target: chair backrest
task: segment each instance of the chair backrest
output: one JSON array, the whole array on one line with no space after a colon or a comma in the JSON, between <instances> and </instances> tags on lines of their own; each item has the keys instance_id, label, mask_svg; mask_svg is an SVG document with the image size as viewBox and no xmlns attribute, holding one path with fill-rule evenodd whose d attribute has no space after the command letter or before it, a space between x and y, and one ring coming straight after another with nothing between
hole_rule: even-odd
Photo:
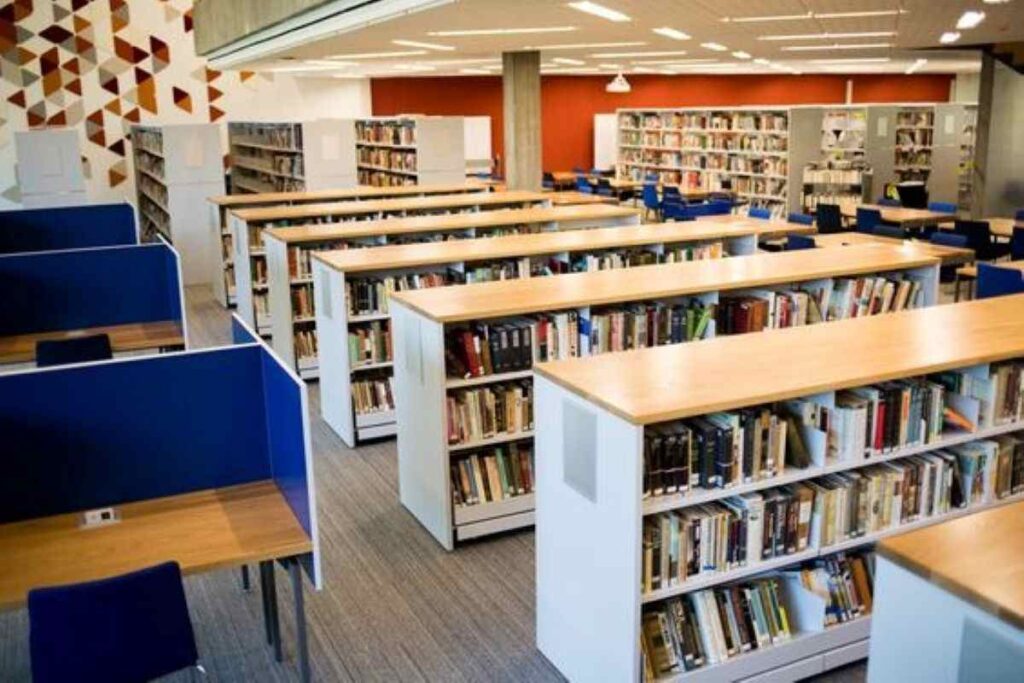
<instances>
[{"instance_id":1,"label":"chair backrest","mask_svg":"<svg viewBox=\"0 0 1024 683\"><path fill-rule=\"evenodd\" d=\"M1016 221L1024 221L1024 208L1020 209L1017 209L1014 217Z\"/></svg>"},{"instance_id":2,"label":"chair backrest","mask_svg":"<svg viewBox=\"0 0 1024 683\"><path fill-rule=\"evenodd\" d=\"M875 232L875 228L881 223L881 214L879 210L859 206L856 210L856 229L858 232L871 233Z\"/></svg>"},{"instance_id":3,"label":"chair backrest","mask_svg":"<svg viewBox=\"0 0 1024 683\"><path fill-rule=\"evenodd\" d=\"M659 177L657 173L649 173L645 175L644 182L652 183L656 183L659 181Z\"/></svg>"},{"instance_id":4,"label":"chair backrest","mask_svg":"<svg viewBox=\"0 0 1024 683\"><path fill-rule=\"evenodd\" d=\"M644 183L642 190L642 197L645 208L657 210L661 208L660 202L656 186L652 183Z\"/></svg>"},{"instance_id":5,"label":"chair backrest","mask_svg":"<svg viewBox=\"0 0 1024 683\"><path fill-rule=\"evenodd\" d=\"M759 207L751 206L748 211L748 217L753 218L767 220L771 218L771 211L764 207Z\"/></svg>"},{"instance_id":6,"label":"chair backrest","mask_svg":"<svg viewBox=\"0 0 1024 683\"><path fill-rule=\"evenodd\" d=\"M968 247L974 250L983 252L989 248L991 244L991 233L989 224L985 221L963 220L954 220L954 231L959 234L965 235L967 239L967 243Z\"/></svg>"},{"instance_id":7,"label":"chair backrest","mask_svg":"<svg viewBox=\"0 0 1024 683\"><path fill-rule=\"evenodd\" d=\"M930 242L934 244L944 246L966 248L968 244L968 239L966 235L940 230L938 230L930 235Z\"/></svg>"},{"instance_id":8,"label":"chair backrest","mask_svg":"<svg viewBox=\"0 0 1024 683\"><path fill-rule=\"evenodd\" d=\"M610 180L604 176L598 178L598 187L604 188L611 189Z\"/></svg>"},{"instance_id":9,"label":"chair backrest","mask_svg":"<svg viewBox=\"0 0 1024 683\"><path fill-rule=\"evenodd\" d=\"M705 204L706 208L704 215L728 215L732 210L732 205L731 201L713 200Z\"/></svg>"},{"instance_id":10,"label":"chair backrest","mask_svg":"<svg viewBox=\"0 0 1024 683\"><path fill-rule=\"evenodd\" d=\"M897 185L897 190L902 206L909 208L914 208L923 209L927 207L928 201L928 192L924 183L914 182L902 183Z\"/></svg>"},{"instance_id":11,"label":"chair backrest","mask_svg":"<svg viewBox=\"0 0 1024 683\"><path fill-rule=\"evenodd\" d=\"M553 188L555 185L555 180L553 174L549 172L543 172L542 177L542 186L546 188Z\"/></svg>"},{"instance_id":12,"label":"chair backrest","mask_svg":"<svg viewBox=\"0 0 1024 683\"><path fill-rule=\"evenodd\" d=\"M901 227L884 224L879 224L874 227L873 233L874 235L899 239L907 239L907 232Z\"/></svg>"},{"instance_id":13,"label":"chair backrest","mask_svg":"<svg viewBox=\"0 0 1024 683\"><path fill-rule=\"evenodd\" d=\"M591 184L585 175L580 174L576 176L576 187L578 191L585 193L593 193L593 188Z\"/></svg>"},{"instance_id":14,"label":"chair backrest","mask_svg":"<svg viewBox=\"0 0 1024 683\"><path fill-rule=\"evenodd\" d=\"M816 241L811 237L800 235L787 235L786 250L788 251L806 249L812 249L816 247Z\"/></svg>"},{"instance_id":15,"label":"chair backrest","mask_svg":"<svg viewBox=\"0 0 1024 683\"><path fill-rule=\"evenodd\" d=\"M1014 227L1012 234L1010 246L1011 256L1012 260L1024 260L1024 227Z\"/></svg>"},{"instance_id":16,"label":"chair backrest","mask_svg":"<svg viewBox=\"0 0 1024 683\"><path fill-rule=\"evenodd\" d=\"M112 358L112 349L108 334L99 334L58 340L41 341L36 343L36 363L38 367L44 367L101 360L106 360Z\"/></svg>"},{"instance_id":17,"label":"chair backrest","mask_svg":"<svg viewBox=\"0 0 1024 683\"><path fill-rule=\"evenodd\" d=\"M664 199L669 200L682 202L683 201L678 187L674 185L664 185L662 191Z\"/></svg>"},{"instance_id":18,"label":"chair backrest","mask_svg":"<svg viewBox=\"0 0 1024 683\"><path fill-rule=\"evenodd\" d=\"M819 203L817 206L817 219L818 231L823 234L837 233L843 231L842 218L840 207L836 204Z\"/></svg>"},{"instance_id":19,"label":"chair backrest","mask_svg":"<svg viewBox=\"0 0 1024 683\"><path fill-rule=\"evenodd\" d=\"M788 215L788 222L806 225L814 225L814 219L813 215L796 212L793 212Z\"/></svg>"},{"instance_id":20,"label":"chair backrest","mask_svg":"<svg viewBox=\"0 0 1024 683\"><path fill-rule=\"evenodd\" d=\"M1019 270L1011 268L1005 268L982 262L977 263L978 273L976 288L976 298L981 299L1020 293L1024 293L1024 274Z\"/></svg>"},{"instance_id":21,"label":"chair backrest","mask_svg":"<svg viewBox=\"0 0 1024 683\"><path fill-rule=\"evenodd\" d=\"M878 205L888 207L900 207L901 205L900 201L897 199L882 196L878 198L876 204Z\"/></svg>"},{"instance_id":22,"label":"chair backrest","mask_svg":"<svg viewBox=\"0 0 1024 683\"><path fill-rule=\"evenodd\" d=\"M75 680L144 681L196 665L198 655L178 564L171 562L116 577L66 586L32 589L28 595L32 678L35 683L52 683Z\"/></svg>"},{"instance_id":23,"label":"chair backrest","mask_svg":"<svg viewBox=\"0 0 1024 683\"><path fill-rule=\"evenodd\" d=\"M948 202L928 202L928 210L935 212L950 214L956 214L957 208L955 204Z\"/></svg>"}]
</instances>

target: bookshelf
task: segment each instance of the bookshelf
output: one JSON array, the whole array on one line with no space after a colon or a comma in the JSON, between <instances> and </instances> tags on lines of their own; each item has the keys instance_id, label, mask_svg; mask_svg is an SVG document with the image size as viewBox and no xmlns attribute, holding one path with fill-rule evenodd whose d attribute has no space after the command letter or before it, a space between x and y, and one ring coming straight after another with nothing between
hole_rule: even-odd
<instances>
[{"instance_id":1,"label":"bookshelf","mask_svg":"<svg viewBox=\"0 0 1024 683\"><path fill-rule=\"evenodd\" d=\"M326 202L423 196L438 194L453 194L489 191L479 183L465 182L452 184L373 188L365 186L304 192L290 192L254 193L212 196L208 199L209 209L210 245L213 261L211 277L215 298L226 307L235 305L235 281L233 261L233 243L228 218L229 212L248 208L301 205Z\"/></svg>"},{"instance_id":2,"label":"bookshelf","mask_svg":"<svg viewBox=\"0 0 1024 683\"><path fill-rule=\"evenodd\" d=\"M866 152L867 132L867 111L863 108L836 108L824 110L822 114L822 126L821 149L823 158L830 161L851 163L857 161L863 161Z\"/></svg>"},{"instance_id":3,"label":"bookshelf","mask_svg":"<svg viewBox=\"0 0 1024 683\"><path fill-rule=\"evenodd\" d=\"M641 182L648 173L656 173L661 184L676 185L686 189L723 190L728 185L741 198L756 206L769 207L777 217L785 214L788 198L790 144L797 142L790 134L789 108L694 109L690 108L669 109L618 109L618 147L617 178Z\"/></svg>"},{"instance_id":4,"label":"bookshelf","mask_svg":"<svg viewBox=\"0 0 1024 683\"><path fill-rule=\"evenodd\" d=\"M802 206L803 212L814 213L819 203L837 204L843 209L849 209L871 201L872 172L863 166L863 162L829 160L810 164L803 168Z\"/></svg>"},{"instance_id":5,"label":"bookshelf","mask_svg":"<svg viewBox=\"0 0 1024 683\"><path fill-rule=\"evenodd\" d=\"M327 224L351 221L362 221L436 214L453 214L548 205L549 199L541 193L523 192L503 192L499 193L467 193L452 195L433 195L426 197L403 197L363 201L348 201L276 207L252 208L229 212L229 224L234 251L232 257L235 277L237 309L240 316L262 335L269 335L272 328L266 282L267 267L261 232L266 228Z\"/></svg>"},{"instance_id":6,"label":"bookshelf","mask_svg":"<svg viewBox=\"0 0 1024 683\"><path fill-rule=\"evenodd\" d=\"M977 125L977 105L965 105L962 120L960 124L958 146L959 158L957 180L957 206L962 211L970 211L972 207L974 180L974 153Z\"/></svg>"},{"instance_id":7,"label":"bookshelf","mask_svg":"<svg viewBox=\"0 0 1024 683\"><path fill-rule=\"evenodd\" d=\"M620 345L609 331L631 329L622 312L639 303L632 334L639 334L639 323L655 310L664 322L668 306L707 314L704 333L683 326L671 339L715 337L737 322L734 316L725 317L739 297L755 297L778 313L790 297L813 297L829 312L831 303L844 300L839 291L849 291L849 279L881 274L917 283L920 295L915 304L930 305L936 303L939 262L882 246L852 247L756 255L645 268L642 272L617 270L434 290L401 292L391 296L389 307L396 358L394 374L398 436L400 498L403 504L445 548L452 549L456 541L533 525L533 496L528 493L493 502L457 506L453 501L450 466L498 442L513 442L522 449L532 446L532 429L475 440L449 439L456 416L446 405L454 400L458 414L473 399L465 390L515 384L527 392L531 386L531 354L499 363L496 373L471 372L469 378L447 376L452 354L462 355L457 346L447 347L446 340L459 340L468 348L477 343L463 334L469 329L472 337L485 326L509 336L526 324L532 340L540 338L533 332L558 341L552 356L587 355L592 341L595 348L628 348L638 345L623 339ZM644 375L653 382L659 373Z\"/></svg>"},{"instance_id":8,"label":"bookshelf","mask_svg":"<svg viewBox=\"0 0 1024 683\"><path fill-rule=\"evenodd\" d=\"M172 243L181 256L184 284L204 283L209 281L212 260L204 228L204 203L207 197L225 192L219 128L213 124L186 124L162 126L132 126L131 135L139 220L143 237L151 239L158 234Z\"/></svg>"},{"instance_id":9,"label":"bookshelf","mask_svg":"<svg viewBox=\"0 0 1024 683\"><path fill-rule=\"evenodd\" d=\"M363 439L394 435L397 431L393 403L383 402L383 408L357 399L355 392L361 391L365 370L351 362L348 346L350 335L370 323L388 318L388 293L394 289L452 285L500 278L529 277L616 268L680 258L716 258L757 253L757 239L774 225L763 221L750 221L729 225L704 222L633 225L506 236L483 240L461 240L313 254L314 293L318 293L316 330L320 343L320 406L325 421L351 447ZM389 366L376 372L379 381L390 381L393 372ZM812 226L798 226L793 232L813 232ZM563 209L543 209L553 215L566 215ZM558 228L576 227L559 221Z\"/></svg>"},{"instance_id":10,"label":"bookshelf","mask_svg":"<svg viewBox=\"0 0 1024 683\"><path fill-rule=\"evenodd\" d=\"M900 107L896 115L895 126L894 170L898 182L913 181L927 182L932 169L932 154L935 126L935 110L933 106L907 106Z\"/></svg>"},{"instance_id":11,"label":"bookshelf","mask_svg":"<svg viewBox=\"0 0 1024 683\"><path fill-rule=\"evenodd\" d=\"M356 122L356 149L358 160L359 183L372 186L397 186L457 182L465 179L466 171L464 124L463 117L398 116L361 119Z\"/></svg>"},{"instance_id":12,"label":"bookshelf","mask_svg":"<svg viewBox=\"0 0 1024 683\"><path fill-rule=\"evenodd\" d=\"M464 241L475 237L638 224L640 219L637 210L625 207L599 205L579 207L549 207L456 214L449 216L432 216L351 222L330 225L267 229L263 233L267 267L266 282L273 346L284 362L293 366L304 379L319 378L318 349L312 264L314 255L328 250L351 250L388 244L398 245L451 240ZM347 336L327 342L347 348ZM387 316L374 315L370 323L379 322Z\"/></svg>"},{"instance_id":13,"label":"bookshelf","mask_svg":"<svg viewBox=\"0 0 1024 683\"><path fill-rule=\"evenodd\" d=\"M669 599L862 548L888 536L1018 500L1023 495L988 485L991 470L979 469L985 487L964 487L966 507L956 507L945 485L922 494L920 483L955 475L947 468L961 456L933 457L936 452L961 452L1024 430L1019 394L1009 410L995 410L994 392L1007 391L1001 362L1024 358L1024 297L1016 296L785 330L761 337L739 336L698 344L538 365L535 369L537 467L537 640L539 649L571 680L638 680L641 672L641 616ZM949 405L976 418L976 431L944 431L935 413L922 413L922 434L914 441L906 431L883 431L891 448L868 455L840 437L835 444L853 451L840 458L827 455L827 438L804 422L794 429L811 450L811 462L805 470L786 466L774 477L744 481L725 489L691 486L687 492L645 496L645 440L684 420L691 424L713 414L794 403L839 415L849 391L893 381L920 387L915 378L943 372L944 391L929 389L930 407ZM703 513L695 507L738 495L760 493L767 502L782 485L814 482L824 492L837 485L839 472L869 477L892 474L893 490L903 491L899 477L924 464L933 469L901 481L913 487L908 498L866 509L884 510L862 534L828 536L835 520L824 521L816 498L808 518L795 517L793 524L804 543L768 559L686 576L664 588L645 591L645 523L671 513L681 520ZM742 654L701 669L660 673L659 681L717 681L762 676L767 680L802 678L866 656L871 617L862 617L836 627L797 629L791 641ZM935 330L949 334L936 344ZM797 604L793 611L802 614L806 604Z\"/></svg>"},{"instance_id":14,"label":"bookshelf","mask_svg":"<svg viewBox=\"0 0 1024 683\"><path fill-rule=\"evenodd\" d=\"M357 184L354 120L344 119L323 119L303 122L229 122L228 129L231 165L231 194L287 192L353 187Z\"/></svg>"}]
</instances>

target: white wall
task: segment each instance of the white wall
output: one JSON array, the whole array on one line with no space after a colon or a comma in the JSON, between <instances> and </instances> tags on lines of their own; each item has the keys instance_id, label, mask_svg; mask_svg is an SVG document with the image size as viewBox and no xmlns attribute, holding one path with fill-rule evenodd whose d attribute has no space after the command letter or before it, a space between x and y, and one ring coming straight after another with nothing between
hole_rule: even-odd
<instances>
[{"instance_id":1,"label":"white wall","mask_svg":"<svg viewBox=\"0 0 1024 683\"><path fill-rule=\"evenodd\" d=\"M1024 76L997 62L995 68L992 115L990 127L985 199L982 215L1010 217L1018 208L1024 208Z\"/></svg>"}]
</instances>

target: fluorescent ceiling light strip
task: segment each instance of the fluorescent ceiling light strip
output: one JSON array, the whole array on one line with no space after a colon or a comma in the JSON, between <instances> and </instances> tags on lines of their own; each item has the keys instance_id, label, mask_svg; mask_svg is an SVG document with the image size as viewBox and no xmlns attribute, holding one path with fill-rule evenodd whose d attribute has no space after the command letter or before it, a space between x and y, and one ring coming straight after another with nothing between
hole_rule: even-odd
<instances>
[{"instance_id":1,"label":"fluorescent ceiling light strip","mask_svg":"<svg viewBox=\"0 0 1024 683\"><path fill-rule=\"evenodd\" d=\"M480 36L493 35L510 35L540 33L556 33L569 32L577 30L575 26L557 26L553 27L509 28L456 30L428 32L428 35L438 37Z\"/></svg>"},{"instance_id":2,"label":"fluorescent ceiling light strip","mask_svg":"<svg viewBox=\"0 0 1024 683\"><path fill-rule=\"evenodd\" d=\"M623 13L588 0L572 2L567 3L569 7L613 22L627 22L631 21L630 17Z\"/></svg>"},{"instance_id":3,"label":"fluorescent ceiling light strip","mask_svg":"<svg viewBox=\"0 0 1024 683\"><path fill-rule=\"evenodd\" d=\"M868 63L884 63L892 61L887 57L880 57L878 58L839 58L817 59L808 60L811 62L809 63L820 64L845 64Z\"/></svg>"},{"instance_id":4,"label":"fluorescent ceiling light strip","mask_svg":"<svg viewBox=\"0 0 1024 683\"><path fill-rule=\"evenodd\" d=\"M302 72L335 71L357 65L343 63L339 63L333 64L299 64L293 65L275 66L264 68L257 68L256 70L264 72L283 73Z\"/></svg>"},{"instance_id":5,"label":"fluorescent ceiling light strip","mask_svg":"<svg viewBox=\"0 0 1024 683\"><path fill-rule=\"evenodd\" d=\"M874 43L870 44L831 44L815 45L785 46L778 48L782 51L814 51L837 50L876 49L892 48L894 44L888 43Z\"/></svg>"},{"instance_id":6,"label":"fluorescent ceiling light strip","mask_svg":"<svg viewBox=\"0 0 1024 683\"><path fill-rule=\"evenodd\" d=\"M721 52L727 51L728 48L725 46L715 42L704 42L706 43L701 43L701 47L714 51Z\"/></svg>"},{"instance_id":7,"label":"fluorescent ceiling light strip","mask_svg":"<svg viewBox=\"0 0 1024 683\"><path fill-rule=\"evenodd\" d=\"M813 18L820 19L863 18L870 17L896 16L909 13L909 10L899 9L893 9L891 10L875 10L855 11L822 13L813 13Z\"/></svg>"},{"instance_id":8,"label":"fluorescent ceiling light strip","mask_svg":"<svg viewBox=\"0 0 1024 683\"><path fill-rule=\"evenodd\" d=\"M491 58L467 58L465 59L433 59L429 60L429 63L435 65L447 66L458 65L471 65L475 64L479 65L488 64L492 64L501 65L501 59Z\"/></svg>"},{"instance_id":9,"label":"fluorescent ceiling light strip","mask_svg":"<svg viewBox=\"0 0 1024 683\"><path fill-rule=\"evenodd\" d=\"M586 74L593 73L600 73L600 70L595 67L554 67L552 68L542 68L540 73L569 74L578 74L582 73Z\"/></svg>"},{"instance_id":10,"label":"fluorescent ceiling light strip","mask_svg":"<svg viewBox=\"0 0 1024 683\"><path fill-rule=\"evenodd\" d=\"M560 57L556 58L552 58L552 62L560 64L569 65L573 65L578 66L585 65L585 61L576 59L568 58L563 58Z\"/></svg>"},{"instance_id":11,"label":"fluorescent ceiling light strip","mask_svg":"<svg viewBox=\"0 0 1024 683\"><path fill-rule=\"evenodd\" d=\"M713 58L695 58L693 59L669 59L647 60L631 60L631 64L638 65L651 65L674 64L685 64L708 63L716 63L720 60Z\"/></svg>"},{"instance_id":12,"label":"fluorescent ceiling light strip","mask_svg":"<svg viewBox=\"0 0 1024 683\"><path fill-rule=\"evenodd\" d=\"M782 41L805 40L830 39L862 38L873 37L891 37L896 35L896 31L872 31L868 32L852 32L834 33L830 32L809 34L781 35L758 36L758 41Z\"/></svg>"},{"instance_id":13,"label":"fluorescent ceiling light strip","mask_svg":"<svg viewBox=\"0 0 1024 683\"><path fill-rule=\"evenodd\" d=\"M739 17L725 17L720 20L727 23L751 23L785 21L796 21L812 19L836 19L893 16L907 14L908 10L900 9L890 10L873 10L838 12L823 12L819 13L811 12L800 14L774 15Z\"/></svg>"},{"instance_id":14,"label":"fluorescent ceiling light strip","mask_svg":"<svg viewBox=\"0 0 1024 683\"><path fill-rule=\"evenodd\" d=\"M688 40L692 37L685 32L669 27L661 27L652 29L654 33L676 40Z\"/></svg>"},{"instance_id":15,"label":"fluorescent ceiling light strip","mask_svg":"<svg viewBox=\"0 0 1024 683\"><path fill-rule=\"evenodd\" d=\"M342 54L330 55L328 59L339 59L343 60L352 59L366 59L389 58L393 58L424 55L428 52L424 50L414 50L410 51L397 51L387 52L365 53Z\"/></svg>"},{"instance_id":16,"label":"fluorescent ceiling light strip","mask_svg":"<svg viewBox=\"0 0 1024 683\"><path fill-rule=\"evenodd\" d=\"M539 50L543 51L554 50L597 49L608 48L631 47L640 47L648 44L643 41L629 41L627 42L612 42L590 43L557 44L549 45L527 46L521 49L526 50Z\"/></svg>"},{"instance_id":17,"label":"fluorescent ceiling light strip","mask_svg":"<svg viewBox=\"0 0 1024 683\"><path fill-rule=\"evenodd\" d=\"M963 13L957 22L956 27L959 30L967 30L972 29L979 25L985 18L985 12L968 10Z\"/></svg>"},{"instance_id":18,"label":"fluorescent ceiling light strip","mask_svg":"<svg viewBox=\"0 0 1024 683\"><path fill-rule=\"evenodd\" d=\"M689 53L683 49L679 51L650 51L603 53L596 53L591 55L591 57L599 59L635 58L652 57L666 57L678 55L685 55Z\"/></svg>"},{"instance_id":19,"label":"fluorescent ceiling light strip","mask_svg":"<svg viewBox=\"0 0 1024 683\"><path fill-rule=\"evenodd\" d=\"M477 68L463 68L459 70L462 74L477 75L491 75L491 72L485 69Z\"/></svg>"},{"instance_id":20,"label":"fluorescent ceiling light strip","mask_svg":"<svg viewBox=\"0 0 1024 683\"><path fill-rule=\"evenodd\" d=\"M608 69L621 69L623 65L616 63L602 63L598 65L599 68Z\"/></svg>"},{"instance_id":21,"label":"fluorescent ceiling light strip","mask_svg":"<svg viewBox=\"0 0 1024 683\"><path fill-rule=\"evenodd\" d=\"M418 72L435 71L437 67L419 64L399 64L392 67L395 71L414 72Z\"/></svg>"},{"instance_id":22,"label":"fluorescent ceiling light strip","mask_svg":"<svg viewBox=\"0 0 1024 683\"><path fill-rule=\"evenodd\" d=\"M392 43L400 46L440 51L454 51L456 48L452 46L400 39L392 40Z\"/></svg>"},{"instance_id":23,"label":"fluorescent ceiling light strip","mask_svg":"<svg viewBox=\"0 0 1024 683\"><path fill-rule=\"evenodd\" d=\"M913 74L924 66L929 60L923 58L919 58L911 65L906 69L904 73L908 75Z\"/></svg>"},{"instance_id":24,"label":"fluorescent ceiling light strip","mask_svg":"<svg viewBox=\"0 0 1024 683\"><path fill-rule=\"evenodd\" d=\"M751 55L744 51L735 51L731 53L733 57L739 59L743 60L747 60L751 59Z\"/></svg>"},{"instance_id":25,"label":"fluorescent ceiling light strip","mask_svg":"<svg viewBox=\"0 0 1024 683\"><path fill-rule=\"evenodd\" d=\"M809 19L814 16L811 12L801 14L775 15L740 17L725 17L720 20L724 22L741 23L771 22L772 21L789 21Z\"/></svg>"}]
</instances>

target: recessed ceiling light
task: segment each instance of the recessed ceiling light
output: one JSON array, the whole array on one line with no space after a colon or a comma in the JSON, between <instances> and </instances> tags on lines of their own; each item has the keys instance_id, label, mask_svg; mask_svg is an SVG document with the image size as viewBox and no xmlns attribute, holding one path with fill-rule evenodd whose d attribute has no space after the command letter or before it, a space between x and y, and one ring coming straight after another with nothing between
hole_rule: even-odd
<instances>
[{"instance_id":1,"label":"recessed ceiling light","mask_svg":"<svg viewBox=\"0 0 1024 683\"><path fill-rule=\"evenodd\" d=\"M812 63L817 64L844 64L867 63L882 63L889 62L891 58L885 57L881 57L877 58L840 58L816 59L808 60Z\"/></svg>"},{"instance_id":2,"label":"recessed ceiling light","mask_svg":"<svg viewBox=\"0 0 1024 683\"><path fill-rule=\"evenodd\" d=\"M602 53L591 54L591 57L599 59L634 58L655 57L664 57L689 54L684 50L678 51L650 51L628 52Z\"/></svg>"},{"instance_id":3,"label":"recessed ceiling light","mask_svg":"<svg viewBox=\"0 0 1024 683\"><path fill-rule=\"evenodd\" d=\"M623 13L588 0L567 3L569 7L614 22L627 22L631 20L629 16Z\"/></svg>"},{"instance_id":4,"label":"recessed ceiling light","mask_svg":"<svg viewBox=\"0 0 1024 683\"><path fill-rule=\"evenodd\" d=\"M426 50L415 50L411 51L400 51L386 52L364 53L338 54L329 56L330 59L365 59L388 58L393 58L413 56L417 56L427 54Z\"/></svg>"},{"instance_id":5,"label":"recessed ceiling light","mask_svg":"<svg viewBox=\"0 0 1024 683\"><path fill-rule=\"evenodd\" d=\"M442 31L429 32L428 35L438 37L472 36L491 35L507 35L541 33L558 33L575 31L577 27L571 26L556 26L554 27L512 28L478 29Z\"/></svg>"},{"instance_id":6,"label":"recessed ceiling light","mask_svg":"<svg viewBox=\"0 0 1024 683\"><path fill-rule=\"evenodd\" d=\"M908 75L913 74L921 68L926 64L928 60L923 58L919 58L911 65L906 69L904 73Z\"/></svg>"},{"instance_id":7,"label":"recessed ceiling light","mask_svg":"<svg viewBox=\"0 0 1024 683\"><path fill-rule=\"evenodd\" d=\"M735 51L731 53L733 57L739 59L743 60L747 60L751 59L751 55L749 53L742 51Z\"/></svg>"},{"instance_id":8,"label":"recessed ceiling light","mask_svg":"<svg viewBox=\"0 0 1024 683\"><path fill-rule=\"evenodd\" d=\"M770 65L770 61L768 59L762 58L755 58L757 59L753 59L754 63L761 65L766 65L764 66Z\"/></svg>"},{"instance_id":9,"label":"recessed ceiling light","mask_svg":"<svg viewBox=\"0 0 1024 683\"><path fill-rule=\"evenodd\" d=\"M985 4L1005 4L1009 2L1011 0L983 0Z\"/></svg>"},{"instance_id":10,"label":"recessed ceiling light","mask_svg":"<svg viewBox=\"0 0 1024 683\"><path fill-rule=\"evenodd\" d=\"M391 42L394 44L407 47L420 48L431 50L444 51L454 51L456 48L452 46L407 40L398 39Z\"/></svg>"},{"instance_id":11,"label":"recessed ceiling light","mask_svg":"<svg viewBox=\"0 0 1024 683\"><path fill-rule=\"evenodd\" d=\"M985 12L968 10L963 13L956 24L956 28L959 30L967 30L972 29L979 25L985 18Z\"/></svg>"},{"instance_id":12,"label":"recessed ceiling light","mask_svg":"<svg viewBox=\"0 0 1024 683\"><path fill-rule=\"evenodd\" d=\"M676 40L689 40L692 36L682 31L668 27L661 27L652 29L654 33Z\"/></svg>"},{"instance_id":13,"label":"recessed ceiling light","mask_svg":"<svg viewBox=\"0 0 1024 683\"><path fill-rule=\"evenodd\" d=\"M800 40L833 39L862 38L871 37L888 37L895 36L897 32L891 31L875 31L871 32L821 33L786 35L773 35L759 36L757 40L764 41L789 41Z\"/></svg>"},{"instance_id":14,"label":"recessed ceiling light","mask_svg":"<svg viewBox=\"0 0 1024 683\"><path fill-rule=\"evenodd\" d=\"M785 46L778 48L782 51L812 51L835 50L876 49L884 49L893 47L893 44L889 43L848 44L842 44L834 43L832 44L811 45L789 46Z\"/></svg>"},{"instance_id":15,"label":"recessed ceiling light","mask_svg":"<svg viewBox=\"0 0 1024 683\"><path fill-rule=\"evenodd\" d=\"M789 21L809 19L814 15L810 12L802 14L776 15L741 17L725 17L720 20L724 22L745 23L781 21Z\"/></svg>"},{"instance_id":16,"label":"recessed ceiling light","mask_svg":"<svg viewBox=\"0 0 1024 683\"><path fill-rule=\"evenodd\" d=\"M943 44L949 44L957 41L960 37L960 32L945 32L939 37L939 42Z\"/></svg>"},{"instance_id":17,"label":"recessed ceiling light","mask_svg":"<svg viewBox=\"0 0 1024 683\"><path fill-rule=\"evenodd\" d=\"M637 47L647 45L642 41L634 41L632 42L620 42L586 43L561 44L530 46L526 46L521 49L526 50L539 50L543 51L560 50L594 49L607 48L630 47Z\"/></svg>"},{"instance_id":18,"label":"recessed ceiling light","mask_svg":"<svg viewBox=\"0 0 1024 683\"><path fill-rule=\"evenodd\" d=\"M552 58L552 62L560 64L569 65L574 65L579 66L585 64L585 61L576 59L566 58Z\"/></svg>"},{"instance_id":19,"label":"recessed ceiling light","mask_svg":"<svg viewBox=\"0 0 1024 683\"><path fill-rule=\"evenodd\" d=\"M704 42L706 43L701 43L701 47L714 51L721 52L727 51L728 48L725 46L715 42Z\"/></svg>"}]
</instances>

